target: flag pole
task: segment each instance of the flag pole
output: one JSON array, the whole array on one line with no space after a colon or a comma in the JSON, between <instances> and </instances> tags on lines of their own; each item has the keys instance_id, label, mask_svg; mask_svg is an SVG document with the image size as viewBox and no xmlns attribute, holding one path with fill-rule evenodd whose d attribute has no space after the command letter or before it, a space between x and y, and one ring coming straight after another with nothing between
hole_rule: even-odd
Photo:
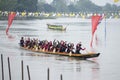
<instances>
[{"instance_id":1,"label":"flag pole","mask_svg":"<svg viewBox=\"0 0 120 80\"><path fill-rule=\"evenodd\" d=\"M107 36L106 31L106 14L105 17L105 30L104 28L105 32L105 36L104 34L105 38L105 48L106 46L106 34Z\"/></svg>"}]
</instances>

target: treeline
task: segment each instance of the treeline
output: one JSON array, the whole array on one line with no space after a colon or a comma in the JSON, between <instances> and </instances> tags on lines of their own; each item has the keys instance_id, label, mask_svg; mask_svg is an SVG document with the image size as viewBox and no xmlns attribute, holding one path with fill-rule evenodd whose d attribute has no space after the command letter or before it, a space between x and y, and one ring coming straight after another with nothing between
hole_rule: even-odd
<instances>
[{"instance_id":1,"label":"treeline","mask_svg":"<svg viewBox=\"0 0 120 80\"><path fill-rule=\"evenodd\" d=\"M37 7L38 1L36 0L0 0L0 10L3 11L33 11L31 12L37 11Z\"/></svg>"},{"instance_id":2,"label":"treeline","mask_svg":"<svg viewBox=\"0 0 120 80\"><path fill-rule=\"evenodd\" d=\"M119 13L120 9L120 6L112 5L108 3L104 6L99 6L93 3L89 0L76 0L76 2L72 2L69 0L53 0L52 3L49 4L44 1L46 0L0 0L0 11L13 11L24 12L22 11L31 12L86 12L90 13L88 12L96 13L111 12Z\"/></svg>"}]
</instances>

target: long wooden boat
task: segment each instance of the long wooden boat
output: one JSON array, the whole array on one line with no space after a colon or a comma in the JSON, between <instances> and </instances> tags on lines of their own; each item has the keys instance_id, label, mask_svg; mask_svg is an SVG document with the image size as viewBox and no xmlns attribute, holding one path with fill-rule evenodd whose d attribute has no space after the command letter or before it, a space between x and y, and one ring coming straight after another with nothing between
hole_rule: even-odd
<instances>
[{"instance_id":1,"label":"long wooden boat","mask_svg":"<svg viewBox=\"0 0 120 80\"><path fill-rule=\"evenodd\" d=\"M62 25L52 24L47 24L47 25L49 29L58 30L65 31L66 29L67 28Z\"/></svg>"},{"instance_id":2,"label":"long wooden boat","mask_svg":"<svg viewBox=\"0 0 120 80\"><path fill-rule=\"evenodd\" d=\"M25 47L21 47L22 49L29 50L29 51L43 53L50 54L64 56L73 57L82 59L93 58L97 57L101 54L99 53L89 53L79 54L73 53L75 54L63 52L53 52L41 50L29 49Z\"/></svg>"}]
</instances>

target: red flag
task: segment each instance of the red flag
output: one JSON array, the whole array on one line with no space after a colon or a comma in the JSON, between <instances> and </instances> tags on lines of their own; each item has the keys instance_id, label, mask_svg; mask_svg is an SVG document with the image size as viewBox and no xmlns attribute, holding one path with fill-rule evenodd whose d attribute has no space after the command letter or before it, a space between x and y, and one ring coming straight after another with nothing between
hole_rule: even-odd
<instances>
[{"instance_id":1,"label":"red flag","mask_svg":"<svg viewBox=\"0 0 120 80\"><path fill-rule=\"evenodd\" d=\"M6 35L8 35L8 32L11 25L15 16L16 16L16 13L14 12L10 12L8 15L8 27L6 29Z\"/></svg>"},{"instance_id":2,"label":"red flag","mask_svg":"<svg viewBox=\"0 0 120 80\"><path fill-rule=\"evenodd\" d=\"M96 31L98 25L102 19L102 16L96 15L97 16L92 16L92 37L90 45L92 47L93 40L95 31Z\"/></svg>"}]
</instances>

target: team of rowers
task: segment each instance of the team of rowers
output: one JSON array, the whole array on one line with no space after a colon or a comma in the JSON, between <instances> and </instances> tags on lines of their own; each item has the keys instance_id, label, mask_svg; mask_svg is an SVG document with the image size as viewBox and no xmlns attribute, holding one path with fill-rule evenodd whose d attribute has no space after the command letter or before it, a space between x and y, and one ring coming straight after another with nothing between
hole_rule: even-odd
<instances>
[{"instance_id":1,"label":"team of rowers","mask_svg":"<svg viewBox=\"0 0 120 80\"><path fill-rule=\"evenodd\" d=\"M81 47L82 46L81 42L77 43L77 44L74 49L74 44L72 43L67 43L67 41L62 41L64 40L59 41L55 39L54 41L43 40L39 40L34 38L33 39L21 37L20 44L21 47L24 47L29 49L40 50L50 51L53 52L53 51L58 52L62 52L71 53L69 52L78 54L82 53L79 51L84 50L86 49Z\"/></svg>"}]
</instances>

